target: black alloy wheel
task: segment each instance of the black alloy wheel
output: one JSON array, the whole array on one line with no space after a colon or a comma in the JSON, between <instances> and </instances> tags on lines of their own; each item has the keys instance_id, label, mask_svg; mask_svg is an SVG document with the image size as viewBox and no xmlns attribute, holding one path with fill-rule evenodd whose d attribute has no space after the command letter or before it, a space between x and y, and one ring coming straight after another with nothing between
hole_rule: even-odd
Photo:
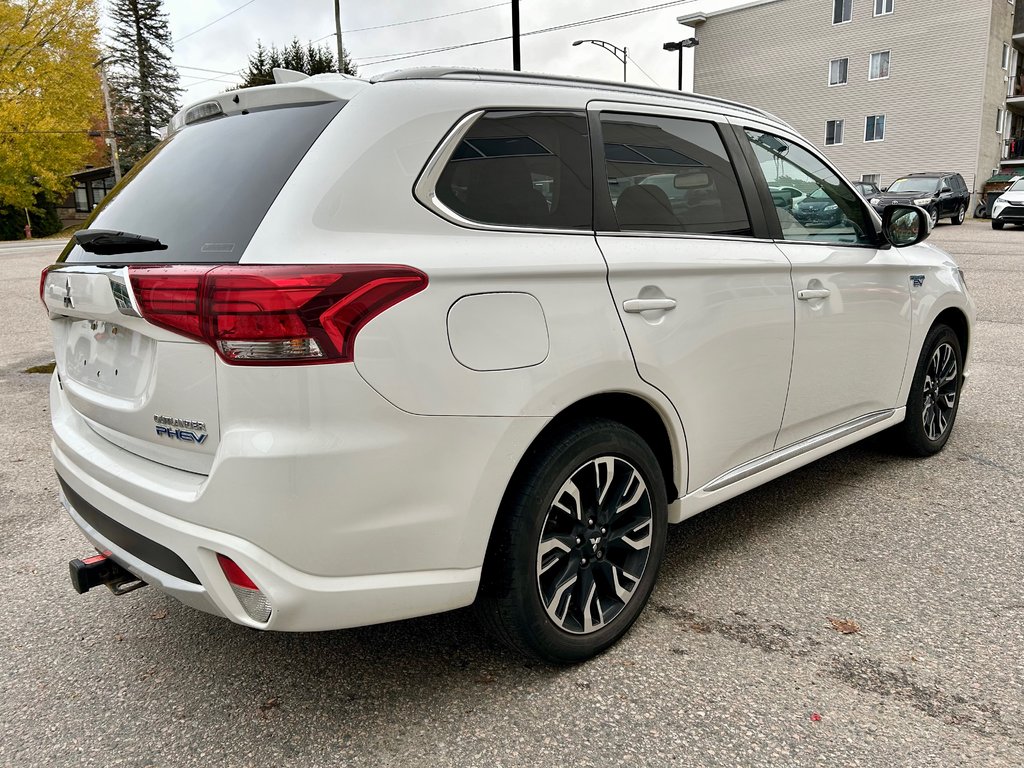
<instances>
[{"instance_id":1,"label":"black alloy wheel","mask_svg":"<svg viewBox=\"0 0 1024 768\"><path fill-rule=\"evenodd\" d=\"M943 449L950 436L958 410L963 379L963 355L958 337L947 325L936 325L928 334L917 365L908 400L905 420L892 431L898 445L903 452L916 456L930 456Z\"/></svg>"},{"instance_id":2,"label":"black alloy wheel","mask_svg":"<svg viewBox=\"0 0 1024 768\"><path fill-rule=\"evenodd\" d=\"M557 664L575 663L596 655L620 639L637 619L653 588L665 547L667 520L666 488L659 462L646 442L634 430L612 420L592 419L545 438L529 452L511 484L494 527L485 562L477 608L482 619L503 642L524 655Z\"/></svg>"}]
</instances>

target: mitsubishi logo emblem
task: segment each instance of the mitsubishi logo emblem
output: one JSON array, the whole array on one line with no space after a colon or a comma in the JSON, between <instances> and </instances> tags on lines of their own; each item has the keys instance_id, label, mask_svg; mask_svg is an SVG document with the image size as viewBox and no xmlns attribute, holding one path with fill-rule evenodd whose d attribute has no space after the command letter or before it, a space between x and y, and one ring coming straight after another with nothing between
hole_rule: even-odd
<instances>
[{"instance_id":1,"label":"mitsubishi logo emblem","mask_svg":"<svg viewBox=\"0 0 1024 768\"><path fill-rule=\"evenodd\" d=\"M74 306L71 293L70 280L66 278L65 294L63 298L63 302L64 308L73 310Z\"/></svg>"}]
</instances>

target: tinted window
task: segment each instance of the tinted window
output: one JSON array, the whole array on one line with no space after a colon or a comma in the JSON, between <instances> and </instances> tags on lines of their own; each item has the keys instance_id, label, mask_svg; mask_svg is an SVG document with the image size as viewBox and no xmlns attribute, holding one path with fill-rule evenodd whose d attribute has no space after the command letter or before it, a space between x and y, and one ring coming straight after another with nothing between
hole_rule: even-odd
<instances>
[{"instance_id":1,"label":"tinted window","mask_svg":"<svg viewBox=\"0 0 1024 768\"><path fill-rule=\"evenodd\" d=\"M747 129L747 135L769 189L785 184L799 189L807 196L791 208L779 203L776 194L772 197L782 230L783 238L787 240L857 244L876 244L875 231L867 212L856 193L840 180L820 158L801 147L779 137Z\"/></svg>"},{"instance_id":2,"label":"tinted window","mask_svg":"<svg viewBox=\"0 0 1024 768\"><path fill-rule=\"evenodd\" d=\"M159 239L168 249L131 254L115 259L86 252L71 241L60 258L74 263L173 263L238 262L273 201L310 146L344 105L342 101L253 111L189 125L163 142L134 167L86 225L90 228L125 231Z\"/></svg>"},{"instance_id":3,"label":"tinted window","mask_svg":"<svg viewBox=\"0 0 1024 768\"><path fill-rule=\"evenodd\" d=\"M605 152L605 169L609 191L620 230L746 235L751 233L748 217L735 173L717 128L711 123L683 119L615 114L603 114L601 118Z\"/></svg>"},{"instance_id":4,"label":"tinted window","mask_svg":"<svg viewBox=\"0 0 1024 768\"><path fill-rule=\"evenodd\" d=\"M438 199L452 211L472 221L499 225L553 229L592 229L591 160L586 118L582 113L540 112L490 112L478 119L460 143L439 178L436 189Z\"/></svg>"}]
</instances>

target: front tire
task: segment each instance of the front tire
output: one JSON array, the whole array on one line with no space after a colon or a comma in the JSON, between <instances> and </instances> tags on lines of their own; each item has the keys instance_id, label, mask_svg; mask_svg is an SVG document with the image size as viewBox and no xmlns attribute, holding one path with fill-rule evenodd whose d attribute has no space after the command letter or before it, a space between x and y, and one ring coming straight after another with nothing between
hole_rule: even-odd
<instances>
[{"instance_id":1,"label":"front tire","mask_svg":"<svg viewBox=\"0 0 1024 768\"><path fill-rule=\"evenodd\" d=\"M931 223L931 227L933 230L937 227L939 219L937 207L934 207L928 211L929 218Z\"/></svg>"},{"instance_id":2,"label":"front tire","mask_svg":"<svg viewBox=\"0 0 1024 768\"><path fill-rule=\"evenodd\" d=\"M963 356L958 338L951 328L945 325L934 326L926 338L916 369L907 403L906 418L893 432L898 448L906 454L919 457L929 456L941 451L950 436L958 410L963 379Z\"/></svg>"},{"instance_id":3,"label":"front tire","mask_svg":"<svg viewBox=\"0 0 1024 768\"><path fill-rule=\"evenodd\" d=\"M994 219L991 222L992 229L997 230L1002 230L1005 222Z\"/></svg>"},{"instance_id":4,"label":"front tire","mask_svg":"<svg viewBox=\"0 0 1024 768\"><path fill-rule=\"evenodd\" d=\"M521 654L556 664L571 664L590 658L617 642L631 627L651 594L664 551L667 525L667 502L665 484L659 462L646 442L635 431L608 419L593 419L552 437L531 450L507 493L488 548L477 609L483 620L502 641Z\"/></svg>"},{"instance_id":5,"label":"front tire","mask_svg":"<svg viewBox=\"0 0 1024 768\"><path fill-rule=\"evenodd\" d=\"M966 206L963 204L961 204L954 215L951 218L951 223L955 225L962 225L965 219L966 215Z\"/></svg>"}]
</instances>

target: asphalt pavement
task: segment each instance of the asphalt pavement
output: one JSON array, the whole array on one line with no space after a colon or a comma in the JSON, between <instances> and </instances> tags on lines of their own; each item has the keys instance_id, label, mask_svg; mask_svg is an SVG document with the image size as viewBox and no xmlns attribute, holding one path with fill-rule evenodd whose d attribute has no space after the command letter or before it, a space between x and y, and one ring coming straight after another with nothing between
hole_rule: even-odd
<instances>
[{"instance_id":1,"label":"asphalt pavement","mask_svg":"<svg viewBox=\"0 0 1024 768\"><path fill-rule=\"evenodd\" d=\"M500 648L479 629L470 610L369 628L305 635L261 634L191 610L150 587L116 599L104 589L80 597L70 587L66 563L89 549L60 506L49 454L48 376L23 372L52 359L47 322L37 297L39 270L55 259L60 243L0 245L0 570L0 765L9 766L634 766L1018 766L1024 763L1024 329L1024 229L993 232L985 221L961 226L941 225L929 240L956 255L979 306L971 377L952 438L942 455L917 461L893 457L874 442L854 446L672 528L662 574L650 604L626 640L596 660L565 670L528 663Z\"/></svg>"}]
</instances>

